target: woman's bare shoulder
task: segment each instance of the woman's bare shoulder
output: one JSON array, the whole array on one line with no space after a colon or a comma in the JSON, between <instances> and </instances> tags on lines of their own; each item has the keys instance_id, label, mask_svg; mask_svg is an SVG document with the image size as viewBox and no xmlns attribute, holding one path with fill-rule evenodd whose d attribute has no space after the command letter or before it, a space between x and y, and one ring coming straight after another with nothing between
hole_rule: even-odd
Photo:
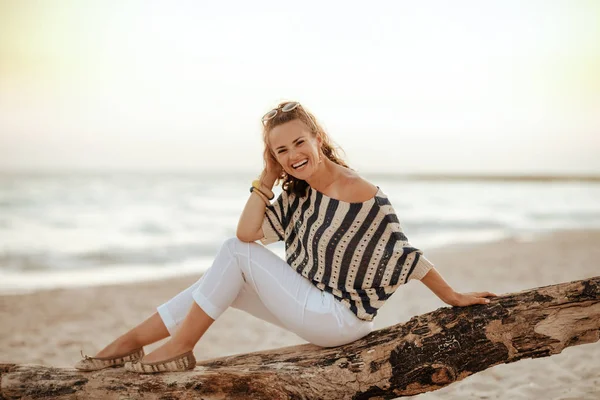
<instances>
[{"instance_id":1,"label":"woman's bare shoulder","mask_svg":"<svg viewBox=\"0 0 600 400\"><path fill-rule=\"evenodd\" d=\"M351 202L363 202L367 201L371 199L375 196L378 191L378 187L366 180L356 173L348 175L345 179L345 185L347 189L347 196L352 199Z\"/></svg>"}]
</instances>

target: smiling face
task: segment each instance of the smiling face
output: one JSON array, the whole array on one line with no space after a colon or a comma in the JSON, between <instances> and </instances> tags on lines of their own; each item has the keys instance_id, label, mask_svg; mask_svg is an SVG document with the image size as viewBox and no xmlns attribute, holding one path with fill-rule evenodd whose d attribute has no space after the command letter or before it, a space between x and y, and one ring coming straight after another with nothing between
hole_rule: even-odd
<instances>
[{"instance_id":1,"label":"smiling face","mask_svg":"<svg viewBox=\"0 0 600 400\"><path fill-rule=\"evenodd\" d=\"M276 159L287 174L299 179L305 180L313 174L317 169L319 164L319 150L321 146L321 140L313 135L310 129L301 121L296 119L274 127L269 134L269 145Z\"/></svg>"}]
</instances>

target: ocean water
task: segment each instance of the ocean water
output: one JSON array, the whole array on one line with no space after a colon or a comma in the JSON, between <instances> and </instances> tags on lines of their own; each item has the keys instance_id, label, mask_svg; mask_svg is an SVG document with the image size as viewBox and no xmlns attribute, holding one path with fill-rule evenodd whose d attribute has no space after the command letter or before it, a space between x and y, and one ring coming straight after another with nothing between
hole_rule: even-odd
<instances>
[{"instance_id":1,"label":"ocean water","mask_svg":"<svg viewBox=\"0 0 600 400\"><path fill-rule=\"evenodd\" d=\"M238 219L247 199L250 176L181 173L31 174L5 174L0 174L0 292L9 293L48 288L124 282L161 278L201 272L210 267L212 259L225 239L234 236ZM412 244L424 250L461 243L480 242L509 237L527 238L545 232L565 229L600 228L600 183L592 181L526 181L416 179L400 176L364 174L366 178L380 187L390 198L406 234ZM284 248L281 242L268 246L283 258Z\"/></svg>"}]
</instances>

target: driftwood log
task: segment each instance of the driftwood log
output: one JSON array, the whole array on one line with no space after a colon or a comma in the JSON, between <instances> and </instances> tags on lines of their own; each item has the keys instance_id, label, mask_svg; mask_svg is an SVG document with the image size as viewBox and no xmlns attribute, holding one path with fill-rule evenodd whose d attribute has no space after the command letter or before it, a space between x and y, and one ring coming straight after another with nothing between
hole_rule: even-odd
<instances>
[{"instance_id":1,"label":"driftwood log","mask_svg":"<svg viewBox=\"0 0 600 400\"><path fill-rule=\"evenodd\" d=\"M322 348L309 344L203 361L191 372L154 375L137 375L120 368L85 374L72 369L32 365L0 364L0 398L121 399L126 398L167 399L387 399L417 394L438 389L498 364L514 362L524 358L544 357L559 353L566 347L599 341L600 331L600 276L590 279L549 286L496 297L490 304L459 308L444 308L413 318L408 322L376 331L353 343L335 348Z\"/></svg>"}]
</instances>

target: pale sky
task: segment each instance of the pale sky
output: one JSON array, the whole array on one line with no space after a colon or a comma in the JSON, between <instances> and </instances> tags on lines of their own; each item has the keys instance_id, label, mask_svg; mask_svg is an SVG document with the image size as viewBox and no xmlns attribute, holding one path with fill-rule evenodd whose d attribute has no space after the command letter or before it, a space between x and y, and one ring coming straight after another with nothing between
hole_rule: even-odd
<instances>
[{"instance_id":1,"label":"pale sky","mask_svg":"<svg viewBox=\"0 0 600 400\"><path fill-rule=\"evenodd\" d=\"M204 170L209 167L260 172L262 150L260 117L281 100L298 100L314 113L345 152L351 166L360 171L458 173L600 173L600 2L594 0L534 1L268 1L48 1L0 0L0 170L26 169L109 170Z\"/></svg>"}]
</instances>

